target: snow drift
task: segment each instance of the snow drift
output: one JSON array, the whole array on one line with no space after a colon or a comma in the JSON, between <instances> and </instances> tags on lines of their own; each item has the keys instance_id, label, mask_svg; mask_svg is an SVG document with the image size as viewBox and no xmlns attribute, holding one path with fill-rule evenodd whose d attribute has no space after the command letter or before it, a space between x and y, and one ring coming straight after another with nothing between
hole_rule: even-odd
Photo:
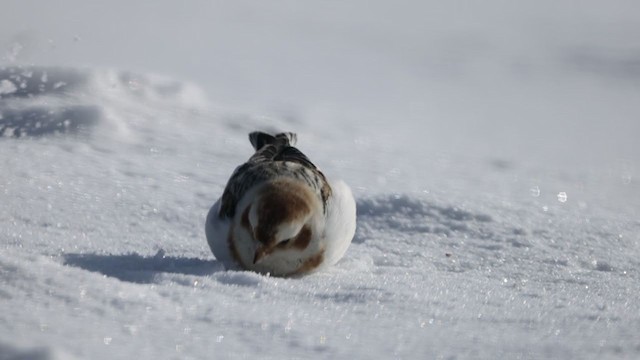
<instances>
[{"instance_id":1,"label":"snow drift","mask_svg":"<svg viewBox=\"0 0 640 360\"><path fill-rule=\"evenodd\" d=\"M195 85L156 75L145 75L113 70L97 70L55 67L29 66L0 67L0 134L6 137L43 136L54 134L79 134L88 135L98 131L119 131L123 133L129 132L130 124L140 120L134 118L145 116L135 112L136 104L143 103L150 108L169 109L173 107L200 108L205 104L205 98L201 90Z\"/></svg>"}]
</instances>

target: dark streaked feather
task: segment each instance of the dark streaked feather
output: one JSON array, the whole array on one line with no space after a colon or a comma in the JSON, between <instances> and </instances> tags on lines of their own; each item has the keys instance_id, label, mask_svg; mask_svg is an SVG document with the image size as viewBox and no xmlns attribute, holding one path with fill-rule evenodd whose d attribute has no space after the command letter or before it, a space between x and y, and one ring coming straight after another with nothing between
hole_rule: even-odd
<instances>
[{"instance_id":1,"label":"dark streaked feather","mask_svg":"<svg viewBox=\"0 0 640 360\"><path fill-rule=\"evenodd\" d=\"M248 163L258 164L264 162L271 162L286 161L297 162L310 169L318 169L303 153L292 145L295 144L297 137L295 133L287 132L278 134L274 136L261 132L253 132L249 134L250 140L257 152L248 160Z\"/></svg>"}]
</instances>

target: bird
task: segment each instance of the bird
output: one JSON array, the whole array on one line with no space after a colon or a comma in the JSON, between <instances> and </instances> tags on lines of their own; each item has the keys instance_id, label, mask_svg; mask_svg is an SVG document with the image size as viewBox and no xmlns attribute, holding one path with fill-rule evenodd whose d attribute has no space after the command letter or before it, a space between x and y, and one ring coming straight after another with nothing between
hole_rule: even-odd
<instances>
[{"instance_id":1,"label":"bird","mask_svg":"<svg viewBox=\"0 0 640 360\"><path fill-rule=\"evenodd\" d=\"M255 130L248 135L255 152L247 161L236 168L230 177L221 196L211 207L206 218L205 231L208 244L216 259L224 264L226 269L247 270L279 277L302 276L332 266L342 258L354 237L356 228L356 203L349 186L342 180L328 181L324 174L296 147L297 135L291 132L272 134Z\"/></svg>"}]
</instances>

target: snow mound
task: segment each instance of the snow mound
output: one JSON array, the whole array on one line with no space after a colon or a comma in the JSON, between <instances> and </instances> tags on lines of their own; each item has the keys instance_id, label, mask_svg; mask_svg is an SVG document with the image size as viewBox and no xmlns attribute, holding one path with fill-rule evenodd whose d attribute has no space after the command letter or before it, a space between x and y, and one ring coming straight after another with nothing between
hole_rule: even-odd
<instances>
[{"instance_id":1,"label":"snow mound","mask_svg":"<svg viewBox=\"0 0 640 360\"><path fill-rule=\"evenodd\" d=\"M72 360L76 358L60 350L49 347L19 348L4 345L0 343L0 360Z\"/></svg>"},{"instance_id":2,"label":"snow mound","mask_svg":"<svg viewBox=\"0 0 640 360\"><path fill-rule=\"evenodd\" d=\"M136 123L152 117L160 111L169 111L173 108L196 111L205 107L207 103L204 93L196 85L157 75L145 74L109 69L90 69L36 66L0 67L0 135L8 137L41 136L56 134L89 134L96 131L113 130L121 134L127 133ZM103 126L96 130L99 125Z\"/></svg>"},{"instance_id":3,"label":"snow mound","mask_svg":"<svg viewBox=\"0 0 640 360\"><path fill-rule=\"evenodd\" d=\"M381 195L360 199L358 203L358 226L354 243L378 250L373 253L372 261L374 266L386 266L410 268L429 266L435 270L449 272L462 272L480 268L485 261L489 265L496 265L492 258L499 258L523 251L529 246L525 230L510 225L501 221L497 221L489 214L471 209L466 209L429 199L406 195Z\"/></svg>"},{"instance_id":4,"label":"snow mound","mask_svg":"<svg viewBox=\"0 0 640 360\"><path fill-rule=\"evenodd\" d=\"M439 205L413 198L407 195L386 195L386 196L363 199L358 202L358 214L366 218L371 218L376 227L384 227L410 233L421 232L449 235L455 232L468 230L471 223L485 223L493 221L490 215L481 213L475 213L449 205Z\"/></svg>"}]
</instances>

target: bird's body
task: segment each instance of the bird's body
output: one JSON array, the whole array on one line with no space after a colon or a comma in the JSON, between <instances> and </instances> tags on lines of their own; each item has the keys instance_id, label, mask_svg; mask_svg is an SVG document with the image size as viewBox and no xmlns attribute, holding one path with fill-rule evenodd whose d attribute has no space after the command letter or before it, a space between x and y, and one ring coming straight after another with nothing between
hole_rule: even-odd
<instances>
[{"instance_id":1,"label":"bird's body","mask_svg":"<svg viewBox=\"0 0 640 360\"><path fill-rule=\"evenodd\" d=\"M355 233L355 202L348 186L342 181L329 183L322 172L301 152L294 147L296 136L291 133L284 133L273 136L259 132L253 132L249 136L256 152L249 160L234 171L221 197L210 209L205 226L208 243L216 258L230 268L236 267L277 276L301 275L334 264L343 256Z\"/></svg>"}]
</instances>

